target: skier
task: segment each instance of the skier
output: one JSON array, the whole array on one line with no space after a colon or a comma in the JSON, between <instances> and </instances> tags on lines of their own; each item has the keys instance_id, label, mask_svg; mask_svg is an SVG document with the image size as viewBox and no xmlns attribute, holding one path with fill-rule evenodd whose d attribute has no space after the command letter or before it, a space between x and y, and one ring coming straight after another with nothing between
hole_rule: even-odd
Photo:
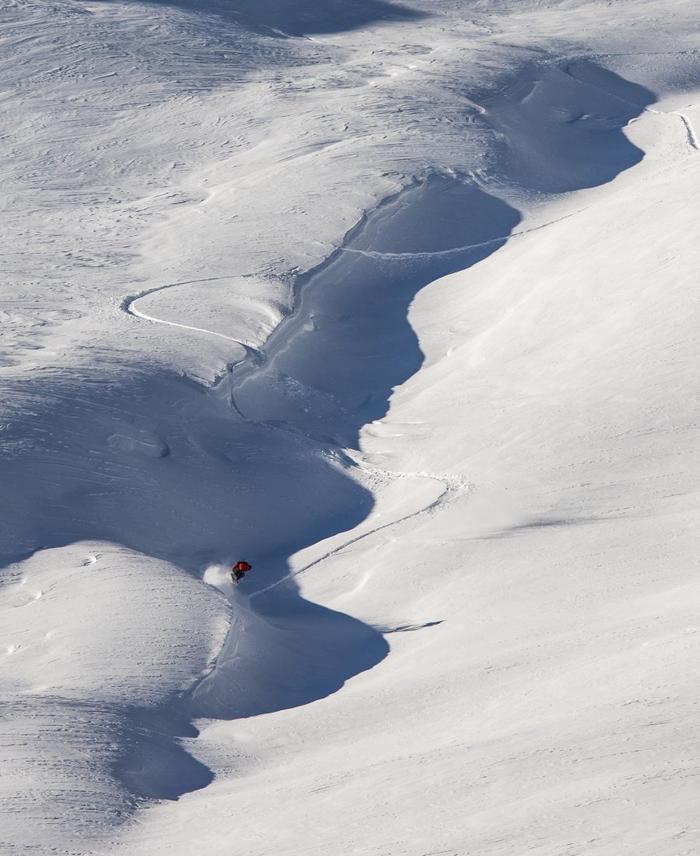
<instances>
[{"instance_id":1,"label":"skier","mask_svg":"<svg viewBox=\"0 0 700 856\"><path fill-rule=\"evenodd\" d=\"M236 562L232 567L231 572L232 582L237 585L243 578L246 572L250 570L253 567L247 562L242 560Z\"/></svg>"}]
</instances>

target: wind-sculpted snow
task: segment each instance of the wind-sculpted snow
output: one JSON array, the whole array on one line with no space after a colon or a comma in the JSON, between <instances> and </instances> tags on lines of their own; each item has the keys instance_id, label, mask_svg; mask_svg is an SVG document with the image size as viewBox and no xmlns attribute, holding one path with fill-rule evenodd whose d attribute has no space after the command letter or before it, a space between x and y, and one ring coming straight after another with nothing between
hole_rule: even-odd
<instances>
[{"instance_id":1,"label":"wind-sculpted snow","mask_svg":"<svg viewBox=\"0 0 700 856\"><path fill-rule=\"evenodd\" d=\"M697 127L695 4L568 3L192 3L11 3L3 25L4 228L0 431L0 538L4 729L0 734L0 849L6 852L173 854L374 854L579 852L665 856L694 849L693 711L695 474L692 467L695 334ZM245 556L255 567L237 590L227 581L228 564Z\"/></svg>"}]
</instances>

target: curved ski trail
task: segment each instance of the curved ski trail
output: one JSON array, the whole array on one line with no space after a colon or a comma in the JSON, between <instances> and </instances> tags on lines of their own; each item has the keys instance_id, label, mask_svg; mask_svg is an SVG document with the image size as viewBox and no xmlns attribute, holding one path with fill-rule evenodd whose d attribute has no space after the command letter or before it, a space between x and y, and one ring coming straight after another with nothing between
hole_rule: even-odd
<instances>
[{"instance_id":1,"label":"curved ski trail","mask_svg":"<svg viewBox=\"0 0 700 856\"><path fill-rule=\"evenodd\" d=\"M355 461L355 465L362 473L397 480L406 478L431 480L442 483L443 488L439 495L426 505L407 514L373 527L354 536L298 569L290 572L275 582L253 592L249 598L251 600L301 575L322 562L341 553L351 546L384 530L421 516L429 514L448 503L453 496L462 495L470 491L473 485L463 479L445 474L438 474L423 472L393 471L388 469L378 468Z\"/></svg>"},{"instance_id":2,"label":"curved ski trail","mask_svg":"<svg viewBox=\"0 0 700 856\"><path fill-rule=\"evenodd\" d=\"M250 356L259 359L261 355L258 349L234 337L204 328L179 322L171 321L150 315L137 308L135 304L140 299L165 290L180 286L209 282L221 281L230 277L212 277L201 279L171 283L146 289L134 295L129 295L122 300L121 309L126 313L130 315L152 323L183 329L216 337L236 344L243 348L246 353L242 360Z\"/></svg>"}]
</instances>

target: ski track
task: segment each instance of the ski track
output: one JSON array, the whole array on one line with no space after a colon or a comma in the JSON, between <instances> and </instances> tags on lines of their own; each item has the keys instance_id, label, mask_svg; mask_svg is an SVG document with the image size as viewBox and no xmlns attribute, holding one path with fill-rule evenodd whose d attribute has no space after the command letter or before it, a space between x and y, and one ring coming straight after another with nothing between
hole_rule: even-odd
<instances>
[{"instance_id":1,"label":"ski track","mask_svg":"<svg viewBox=\"0 0 700 856\"><path fill-rule=\"evenodd\" d=\"M364 475L390 481L401 479L426 479L442 483L442 489L437 497L422 507L353 536L304 565L270 584L251 593L247 598L251 601L301 576L316 566L368 538L400 524L430 514L473 489L473 485L466 481L447 474L399 471L376 467L351 457L353 467ZM245 356L230 367L230 371L251 359L254 366L260 367L266 363L265 349L256 349L233 337L204 328L152 316L136 308L137 301L152 294L179 286L224 280L230 277L211 277L167 284L147 289L124 298L120 308L129 315L149 322L184 329L230 341L244 348ZM335 252L345 252L378 259L416 259L453 256L457 254L505 243L512 239L521 238L576 216L587 209L582 208L542 224L485 241L437 252L394 253L355 249L341 244ZM223 646L191 686L182 693L194 699L200 687L216 670L219 665L236 657L238 642L232 654L223 661L221 657ZM698 152L700 148L690 119L682 113L676 113L684 123L690 146ZM231 402L233 408L244 421L251 421L238 409L232 392ZM285 323L296 317L296 310L292 312L279 323ZM646 108L650 112L663 114L665 112ZM291 430L275 424L277 430Z\"/></svg>"},{"instance_id":2,"label":"ski track","mask_svg":"<svg viewBox=\"0 0 700 856\"><path fill-rule=\"evenodd\" d=\"M392 480L406 478L434 480L443 483L443 490L437 498L424 507L355 536L299 569L286 575L273 583L252 593L249 598L251 600L301 575L316 565L356 543L387 528L428 513L450 501L452 496L468 492L473 487L467 482L445 474L397 471L377 468L352 458L355 467L364 474L378 476ZM138 300L154 293L179 286L226 279L229 277L214 277L173 283L147 289L136 294L125 297L120 306L129 315L151 322L207 334L233 342L244 348L247 354L230 368L239 367L250 358L256 366L265 365L266 359L265 352L249 346L237 339L207 329L155 317L141 311L134 305ZM580 209L537 226L484 241L443 251L407 253L389 253L351 248L341 245L335 252L352 253L369 257L386 259L443 257L504 243L511 239L523 237L578 215L587 209ZM231 403L233 408L244 421L250 421L238 407L232 392ZM196 692L196 688L207 675L216 668L216 659L210 670L198 679L192 692ZM294 311L279 323L291 320L297 315ZM290 430L276 424L276 430Z\"/></svg>"},{"instance_id":3,"label":"ski track","mask_svg":"<svg viewBox=\"0 0 700 856\"><path fill-rule=\"evenodd\" d=\"M354 464L362 473L392 479L412 478L432 480L442 482L443 490L437 498L424 507L355 536L294 572L288 574L271 584L252 593L249 599L253 599L306 572L311 568L360 541L383 530L421 515L429 513L449 500L452 495L470 490L471 486L465 481L446 475L421 472L394 471L369 466L354 460ZM151 288L124 298L120 306L127 314L149 322L162 324L218 337L242 346L246 351L246 356L234 365L239 365L252 356L259 365L264 359L260 351L232 337L203 328L157 318L141 311L135 305L136 301L146 296L178 286L222 280L228 277L216 277L167 284ZM341 251L357 253L374 257L394 258L401 257L421 257L452 254L471 249L476 249L502 242L511 237L521 236L559 221L554 221L532 229L439 253L418 253L392 254L341 248ZM195 694L198 686L216 667L217 657L211 667L197 681L190 693ZM242 415L234 403L235 410ZM579 212L565 216L570 217Z\"/></svg>"},{"instance_id":4,"label":"ski track","mask_svg":"<svg viewBox=\"0 0 700 856\"><path fill-rule=\"evenodd\" d=\"M352 545L385 529L432 511L449 500L453 494L468 491L471 485L446 475L393 471L374 468L356 460L355 465L363 473L391 479L407 478L428 479L442 482L443 490L437 498L422 508L353 537L304 566L250 595L251 600L299 576L323 561L338 554ZM229 277L213 277L173 283L148 289L125 298L120 306L126 313L144 320L217 337L237 344L244 348L246 355L233 366L239 366L250 357L259 365L265 361L263 352L233 337L203 328L178 322L170 321L152 316L138 309L135 304L140 299L160 291L184 285L224 280ZM495 245L533 233L579 214L586 209L580 209L564 216L537 226L477 243L435 252L395 253L356 249L340 245L337 251L378 259L414 259L450 256ZM646 106L643 111L659 115L680 117L685 129L689 148L700 153L700 144L691 120L687 115L679 111L662 111ZM630 106L640 107L619 96L587 81L585 85L590 86ZM569 76L581 83L576 76L567 70ZM235 405L232 396L232 404L238 413L245 418ZM215 661L207 675L216 668ZM292 312L285 321L294 316Z\"/></svg>"},{"instance_id":5,"label":"ski track","mask_svg":"<svg viewBox=\"0 0 700 856\"><path fill-rule=\"evenodd\" d=\"M700 152L700 142L694 128L692 121L689 116L684 113L674 110L666 111L647 106L642 108L642 112L648 113L660 116L675 116L679 117L685 129L687 142L689 148L696 152ZM626 105L636 108L641 106L603 88L588 81L582 81L578 78L569 70L565 69L565 73L570 77L582 85L588 86L597 90L612 98L617 100Z\"/></svg>"},{"instance_id":6,"label":"ski track","mask_svg":"<svg viewBox=\"0 0 700 856\"><path fill-rule=\"evenodd\" d=\"M647 108L647 111L659 115L674 115L679 117L683 123L685 127L687 135L687 139L689 147L697 152L700 152L700 143L696 134L690 117L679 111L671 111L667 112L655 110L651 108Z\"/></svg>"},{"instance_id":7,"label":"ski track","mask_svg":"<svg viewBox=\"0 0 700 856\"><path fill-rule=\"evenodd\" d=\"M412 519L426 515L447 504L453 496L465 494L472 489L472 485L466 481L446 474L437 474L422 472L395 471L371 466L354 460L354 466L366 474L393 479L411 478L432 480L442 482L443 488L439 496L426 505L410 513L372 528L351 538L295 571L287 574L270 585L252 592L248 597L249 602L262 595L301 575L334 555L338 555L351 546L384 530ZM240 642L236 640L233 652L228 657L222 658L223 646L210 663L190 687L184 691L183 695L194 699L205 680L215 672L219 665L235 660Z\"/></svg>"},{"instance_id":8,"label":"ski track","mask_svg":"<svg viewBox=\"0 0 700 856\"><path fill-rule=\"evenodd\" d=\"M471 489L471 485L465 481L445 474L397 471L374 467L352 458L353 466L366 475L392 480L409 478L431 480L442 483L442 490L436 498L427 504L409 513L356 535L295 571L291 571L280 579L265 587L252 592L248 599L252 600L303 574L320 563L371 536L412 519L429 514L450 501L453 496L462 495ZM229 372L249 360L258 368L266 362L264 351L259 350L233 337L204 328L159 318L139 310L136 305L137 301L152 294L180 286L224 280L230 277L212 277L164 284L125 296L119 307L128 315L155 324L160 324L220 338L243 347L245 351L244 357L229 367ZM429 253L405 253L395 254L356 250L341 245L336 252L348 252L383 258L419 258L444 256L503 243L511 237L521 236L575 215L578 211L531 229L446 251ZM219 665L236 657L237 643L233 654L225 660L221 659L222 648L190 687L183 692L183 696L195 698L202 683L214 673ZM240 411L231 393L231 405L244 421L251 421ZM293 311L280 324L296 316ZM277 425L273 427L279 430L290 430Z\"/></svg>"},{"instance_id":9,"label":"ski track","mask_svg":"<svg viewBox=\"0 0 700 856\"><path fill-rule=\"evenodd\" d=\"M236 639L234 649L230 656L224 658L222 654L229 631L227 631L224 641L219 650L214 656L209 664L197 678L191 686L183 691L182 697L188 697L194 701L202 685L216 670L219 665L227 662L231 662L237 658L240 641L240 637Z\"/></svg>"},{"instance_id":10,"label":"ski track","mask_svg":"<svg viewBox=\"0 0 700 856\"><path fill-rule=\"evenodd\" d=\"M256 365L265 362L263 351L232 337L203 328L152 316L138 309L135 304L139 300L158 292L181 286L207 282L222 281L231 277L223 276L176 282L150 288L134 294L128 295L121 301L120 307L126 314L152 323L161 324L213 336L239 345L246 350L246 357L234 365L239 365L249 357L254 358ZM392 260L449 257L460 253L495 245L536 232L562 221L578 215L587 209L583 208L564 216L528 229L518 231L481 242L440 251L395 253L356 249L340 245L331 256L338 252L356 254L371 258ZM677 114L683 118L694 148L699 147L689 119L681 114ZM293 311L279 323L283 323L296 316Z\"/></svg>"},{"instance_id":11,"label":"ski track","mask_svg":"<svg viewBox=\"0 0 700 856\"><path fill-rule=\"evenodd\" d=\"M246 355L243 359L249 357L260 358L260 352L256 348L230 336L203 328L178 322L171 321L152 316L138 309L135 304L138 300L158 292L181 286L207 282L222 281L231 277L211 277L200 279L171 283L147 289L136 294L125 297L121 304L121 309L127 314L150 322L192 331L209 335L229 341L239 345L245 350Z\"/></svg>"},{"instance_id":12,"label":"ski track","mask_svg":"<svg viewBox=\"0 0 700 856\"><path fill-rule=\"evenodd\" d=\"M403 259L439 258L452 256L472 250L500 244L510 240L522 237L541 230L562 221L576 216L587 209L582 208L558 218L531 228L513 232L507 235L500 236L481 242L448 249L440 251L426 252L414 252L396 253L366 250L344 247L339 248L340 252L356 254L375 259L397 260Z\"/></svg>"},{"instance_id":13,"label":"ski track","mask_svg":"<svg viewBox=\"0 0 700 856\"><path fill-rule=\"evenodd\" d=\"M376 468L362 464L356 463L357 467L364 473L372 475L379 475L395 479L406 478L427 479L442 482L443 489L439 496L425 506L391 521L382 524L353 537L297 570L288 574L271 584L252 593L249 598L251 600L299 576L332 556L340 554L349 547L371 536L396 525L432 512L438 508L447 504L453 496L467 492L471 489L471 485L464 481L447 475L433 474L421 472L412 472L394 471Z\"/></svg>"}]
</instances>

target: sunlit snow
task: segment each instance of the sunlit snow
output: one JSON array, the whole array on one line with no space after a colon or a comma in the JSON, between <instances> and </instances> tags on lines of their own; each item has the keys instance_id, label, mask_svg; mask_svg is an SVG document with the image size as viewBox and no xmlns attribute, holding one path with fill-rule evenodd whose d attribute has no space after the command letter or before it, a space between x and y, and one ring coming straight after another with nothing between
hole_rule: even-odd
<instances>
[{"instance_id":1,"label":"sunlit snow","mask_svg":"<svg viewBox=\"0 0 700 856\"><path fill-rule=\"evenodd\" d=\"M700 13L694 0L287 0L9 1L1 13L2 277L0 284L0 702L0 853L72 856L584 856L690 856L698 851L700 632L698 403L700 227ZM254 567L236 587L229 566L240 558Z\"/></svg>"}]
</instances>

